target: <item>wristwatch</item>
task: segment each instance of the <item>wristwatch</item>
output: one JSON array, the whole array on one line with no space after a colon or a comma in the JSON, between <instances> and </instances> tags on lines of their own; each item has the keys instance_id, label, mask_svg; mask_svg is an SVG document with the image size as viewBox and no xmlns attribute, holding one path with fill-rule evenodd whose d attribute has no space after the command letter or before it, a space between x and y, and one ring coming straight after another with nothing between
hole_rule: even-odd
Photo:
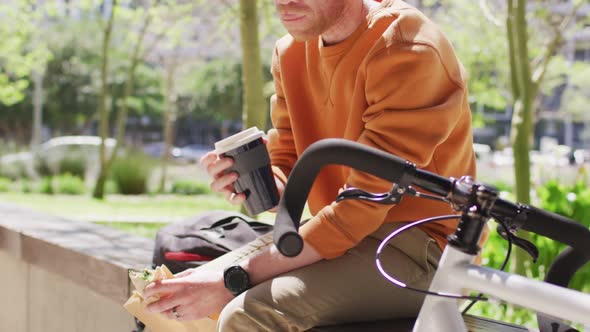
<instances>
[{"instance_id":1,"label":"wristwatch","mask_svg":"<svg viewBox=\"0 0 590 332\"><path fill-rule=\"evenodd\" d=\"M226 288L236 296L240 295L242 293L250 288L250 282L249 277L246 271L242 267L238 265L234 265L229 267L224 270L224 283Z\"/></svg>"}]
</instances>

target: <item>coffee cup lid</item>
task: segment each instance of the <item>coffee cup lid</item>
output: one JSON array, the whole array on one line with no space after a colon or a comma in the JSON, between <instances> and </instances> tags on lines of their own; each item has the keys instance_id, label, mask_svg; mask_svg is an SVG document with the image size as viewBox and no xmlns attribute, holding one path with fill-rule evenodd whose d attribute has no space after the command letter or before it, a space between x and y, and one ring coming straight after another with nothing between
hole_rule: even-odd
<instances>
[{"instance_id":1,"label":"coffee cup lid","mask_svg":"<svg viewBox=\"0 0 590 332\"><path fill-rule=\"evenodd\" d=\"M221 154L243 145L260 138L264 136L264 132L259 130L257 127L252 127L219 141L215 143L215 150L216 154Z\"/></svg>"}]
</instances>

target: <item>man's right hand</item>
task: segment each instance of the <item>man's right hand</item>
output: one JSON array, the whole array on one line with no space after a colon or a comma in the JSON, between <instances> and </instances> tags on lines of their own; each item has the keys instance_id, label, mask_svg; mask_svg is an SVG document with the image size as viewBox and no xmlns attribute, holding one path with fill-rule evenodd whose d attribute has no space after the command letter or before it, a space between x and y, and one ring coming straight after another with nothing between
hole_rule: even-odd
<instances>
[{"instance_id":1,"label":"man's right hand","mask_svg":"<svg viewBox=\"0 0 590 332\"><path fill-rule=\"evenodd\" d=\"M213 179L210 185L211 191L222 193L225 197L227 201L234 205L240 205L245 201L246 197L244 193L235 193L234 183L238 178L238 174L235 172L226 172L232 166L234 162L232 158L219 158L217 154L212 150L200 159L200 165L206 169L209 176Z\"/></svg>"}]
</instances>

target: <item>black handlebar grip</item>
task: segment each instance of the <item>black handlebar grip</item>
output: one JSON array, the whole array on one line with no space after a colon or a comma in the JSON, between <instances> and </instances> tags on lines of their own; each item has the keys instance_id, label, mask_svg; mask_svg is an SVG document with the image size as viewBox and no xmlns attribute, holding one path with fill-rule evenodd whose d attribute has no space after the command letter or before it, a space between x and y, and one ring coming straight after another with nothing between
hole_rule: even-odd
<instances>
[{"instance_id":1,"label":"black handlebar grip","mask_svg":"<svg viewBox=\"0 0 590 332\"><path fill-rule=\"evenodd\" d=\"M273 237L274 243L282 254L289 257L293 257L299 254L303 248L303 241L298 233L299 223L308 194L315 179L322 167L331 164L338 164L352 167L396 183L403 177L413 175L414 166L403 159L385 152L356 142L339 139L324 139L309 146L301 156L291 172L290 176L278 206Z\"/></svg>"},{"instance_id":2,"label":"black handlebar grip","mask_svg":"<svg viewBox=\"0 0 590 332\"><path fill-rule=\"evenodd\" d=\"M278 246L280 253L287 257L295 257L300 254L303 249L304 243L302 237L298 233L294 231L289 230L287 231L283 231L281 237L279 237L277 242L280 244Z\"/></svg>"},{"instance_id":3,"label":"black handlebar grip","mask_svg":"<svg viewBox=\"0 0 590 332\"><path fill-rule=\"evenodd\" d=\"M590 230L582 224L560 215L537 208L532 206L528 206L527 215L528 222L524 224L523 229L539 234L568 245L582 253L590 253Z\"/></svg>"},{"instance_id":4,"label":"black handlebar grip","mask_svg":"<svg viewBox=\"0 0 590 332\"><path fill-rule=\"evenodd\" d=\"M492 209L492 217L506 221L506 217L511 222L515 222L519 228L541 235L570 246L576 250L585 253L590 253L590 231L587 227L580 223L561 215L538 208L533 206L521 204L517 204L501 199L497 199Z\"/></svg>"},{"instance_id":5,"label":"black handlebar grip","mask_svg":"<svg viewBox=\"0 0 590 332\"><path fill-rule=\"evenodd\" d=\"M300 216L303 211L299 212L299 217L292 218L288 209L285 205L284 194L278 206L277 216L274 227L273 238L275 244L283 256L292 257L298 256L303 249L304 242L298 232Z\"/></svg>"},{"instance_id":6,"label":"black handlebar grip","mask_svg":"<svg viewBox=\"0 0 590 332\"><path fill-rule=\"evenodd\" d=\"M557 256L548 269L546 274L545 281L557 285L564 287L568 287L571 280L576 272L586 264L590 259L590 251L583 252L579 250L576 250L571 247L567 247Z\"/></svg>"}]
</instances>

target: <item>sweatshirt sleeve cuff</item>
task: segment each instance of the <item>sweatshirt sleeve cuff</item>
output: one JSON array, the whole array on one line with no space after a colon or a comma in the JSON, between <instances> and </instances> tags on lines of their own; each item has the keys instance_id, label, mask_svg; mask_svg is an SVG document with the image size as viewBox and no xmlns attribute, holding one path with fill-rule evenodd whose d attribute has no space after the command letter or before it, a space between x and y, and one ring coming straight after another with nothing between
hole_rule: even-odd
<instances>
[{"instance_id":1,"label":"sweatshirt sleeve cuff","mask_svg":"<svg viewBox=\"0 0 590 332\"><path fill-rule=\"evenodd\" d=\"M349 249L356 245L356 241L354 241L337 226L328 220L327 216L321 212L299 228L304 242L314 248L323 259L331 259L336 258L342 255Z\"/></svg>"}]
</instances>

